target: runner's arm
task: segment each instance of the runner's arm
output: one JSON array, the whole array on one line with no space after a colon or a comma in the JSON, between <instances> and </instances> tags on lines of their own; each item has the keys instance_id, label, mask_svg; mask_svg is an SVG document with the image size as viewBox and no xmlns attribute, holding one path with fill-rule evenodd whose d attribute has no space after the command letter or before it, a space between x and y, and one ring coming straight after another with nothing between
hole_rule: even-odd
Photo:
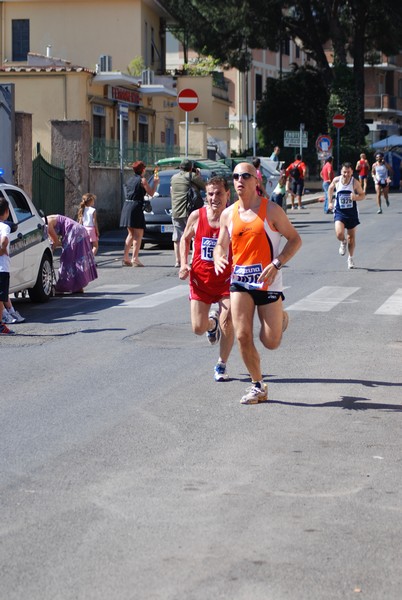
<instances>
[{"instance_id":1,"label":"runner's arm","mask_svg":"<svg viewBox=\"0 0 402 600\"><path fill-rule=\"evenodd\" d=\"M354 190L352 194L351 195L351 199L354 201L364 200L365 198L365 194L362 187L360 183L357 179L354 179Z\"/></svg>"},{"instance_id":2,"label":"runner's arm","mask_svg":"<svg viewBox=\"0 0 402 600\"><path fill-rule=\"evenodd\" d=\"M191 242L195 235L198 222L199 210L195 210L189 215L185 229L180 241L180 260L181 264L179 272L179 278L183 280L187 278L190 271L190 267L188 263L188 257L190 249Z\"/></svg>"},{"instance_id":3,"label":"runner's arm","mask_svg":"<svg viewBox=\"0 0 402 600\"><path fill-rule=\"evenodd\" d=\"M338 182L339 178L340 177L335 177L332 181L328 189L328 205L330 209L332 209L333 203L333 195L336 183Z\"/></svg>"},{"instance_id":4,"label":"runner's arm","mask_svg":"<svg viewBox=\"0 0 402 600\"><path fill-rule=\"evenodd\" d=\"M229 224L231 220L233 207L231 206L224 210L220 218L220 231L217 243L215 246L213 255L215 272L218 275L223 272L229 263L228 259L230 242L229 228Z\"/></svg>"},{"instance_id":5,"label":"runner's arm","mask_svg":"<svg viewBox=\"0 0 402 600\"><path fill-rule=\"evenodd\" d=\"M284 246L278 255L272 258L276 258L281 262L282 266L288 262L296 253L300 249L302 242L300 235L291 223L283 209L274 203L269 205L267 212L267 220L272 223L276 230L287 240ZM260 282L267 282L271 284L275 278L277 273L277 267L271 262L262 272L258 280Z\"/></svg>"},{"instance_id":6,"label":"runner's arm","mask_svg":"<svg viewBox=\"0 0 402 600\"><path fill-rule=\"evenodd\" d=\"M388 170L388 176L393 175L394 173L393 169L391 165L387 163L385 163L386 166Z\"/></svg>"}]
</instances>

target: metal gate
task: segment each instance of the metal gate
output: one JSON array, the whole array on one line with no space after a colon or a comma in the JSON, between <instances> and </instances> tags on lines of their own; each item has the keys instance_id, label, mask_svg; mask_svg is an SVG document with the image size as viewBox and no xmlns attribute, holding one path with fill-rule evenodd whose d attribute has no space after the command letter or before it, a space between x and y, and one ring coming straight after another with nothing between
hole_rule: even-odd
<instances>
[{"instance_id":1,"label":"metal gate","mask_svg":"<svg viewBox=\"0 0 402 600\"><path fill-rule=\"evenodd\" d=\"M64 214L65 208L65 171L63 167L54 165L47 161L40 152L38 147L37 154L33 161L32 199L35 206L38 210L41 209L46 215L55 214Z\"/></svg>"}]
</instances>

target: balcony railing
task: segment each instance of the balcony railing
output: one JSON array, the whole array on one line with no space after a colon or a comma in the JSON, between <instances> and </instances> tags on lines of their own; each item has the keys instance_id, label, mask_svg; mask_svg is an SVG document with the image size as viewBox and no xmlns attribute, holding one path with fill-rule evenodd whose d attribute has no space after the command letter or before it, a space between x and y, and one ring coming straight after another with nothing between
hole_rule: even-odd
<instances>
[{"instance_id":1,"label":"balcony railing","mask_svg":"<svg viewBox=\"0 0 402 600\"><path fill-rule=\"evenodd\" d=\"M180 156L180 146L174 146L163 145L158 146L144 143L137 143L133 144L125 144L123 148L123 162L124 166L129 166L138 159L149 165L153 164L160 159L169 157ZM120 149L118 141L113 140L95 139L92 140L90 151L90 164L93 165L115 167L120 166Z\"/></svg>"},{"instance_id":2,"label":"balcony railing","mask_svg":"<svg viewBox=\"0 0 402 600\"><path fill-rule=\"evenodd\" d=\"M386 94L379 94L375 95L365 95L365 110L398 110L398 101L397 97L392 95Z\"/></svg>"}]
</instances>

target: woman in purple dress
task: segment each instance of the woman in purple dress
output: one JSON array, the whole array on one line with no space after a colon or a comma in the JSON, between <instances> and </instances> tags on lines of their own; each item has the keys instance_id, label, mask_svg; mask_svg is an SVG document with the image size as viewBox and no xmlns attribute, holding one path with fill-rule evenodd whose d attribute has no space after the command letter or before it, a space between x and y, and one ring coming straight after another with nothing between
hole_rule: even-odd
<instances>
[{"instance_id":1,"label":"woman in purple dress","mask_svg":"<svg viewBox=\"0 0 402 600\"><path fill-rule=\"evenodd\" d=\"M55 247L61 246L62 250L60 258L60 265L58 273L58 279L55 288L57 292L63 292L82 293L85 286L90 282L96 279L98 276L89 236L85 228L72 219L62 215L51 215L47 217L48 233Z\"/></svg>"}]
</instances>

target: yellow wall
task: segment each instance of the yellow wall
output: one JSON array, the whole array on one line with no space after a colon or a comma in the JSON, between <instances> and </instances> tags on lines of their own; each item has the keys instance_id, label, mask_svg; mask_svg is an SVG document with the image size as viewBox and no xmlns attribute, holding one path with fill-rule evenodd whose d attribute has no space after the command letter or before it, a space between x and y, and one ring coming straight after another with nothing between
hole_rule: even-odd
<instances>
[{"instance_id":1,"label":"yellow wall","mask_svg":"<svg viewBox=\"0 0 402 600\"><path fill-rule=\"evenodd\" d=\"M94 69L101 54L112 55L112 70L127 72L128 63L136 56L150 56L151 38L151 27L154 28L156 46L159 51L159 16L149 7L139 0L51 0L39 2L0 2L4 23L4 35L0 52L0 63L6 59L12 62L11 20L16 19L30 19L30 52L46 54L46 48L50 44L52 56L69 60L74 64ZM145 22L148 22L148 52L145 47ZM159 68L157 64L149 64L149 68Z\"/></svg>"},{"instance_id":2,"label":"yellow wall","mask_svg":"<svg viewBox=\"0 0 402 600\"><path fill-rule=\"evenodd\" d=\"M15 84L15 108L17 112L32 114L32 141L35 148L38 141L46 152L51 152L51 120L85 120L89 122L92 134L93 103L105 106L105 139L110 141L113 129L115 141L117 138L118 105L104 97L106 90L104 84L94 84L92 73L84 71L80 72L52 73L42 71L38 73L0 73L0 80ZM148 115L148 144L164 145L162 133L166 131L166 119L173 119L177 145L179 143L177 107L171 105L175 103L176 98L169 95L149 95L139 93L142 100L142 107L139 111L129 109L128 144L138 141L138 117L140 112ZM133 131L136 136L133 140Z\"/></svg>"},{"instance_id":3,"label":"yellow wall","mask_svg":"<svg viewBox=\"0 0 402 600\"><path fill-rule=\"evenodd\" d=\"M199 100L197 108L189 113L189 119L193 121L198 118L198 121L207 123L209 127L224 127L229 125L229 110L230 104L229 102L213 96L212 76L181 76L177 82L177 89L178 93L182 90L187 88L192 89L197 93ZM185 120L185 112L179 109L180 118L181 122Z\"/></svg>"},{"instance_id":4,"label":"yellow wall","mask_svg":"<svg viewBox=\"0 0 402 600\"><path fill-rule=\"evenodd\" d=\"M34 147L38 141L46 151L50 152L50 140L51 120L87 120L87 81L91 74L86 73L50 74L45 73L37 74L32 73L16 74L9 73L0 80L15 84L15 108L17 112L32 114L32 138Z\"/></svg>"}]
</instances>

